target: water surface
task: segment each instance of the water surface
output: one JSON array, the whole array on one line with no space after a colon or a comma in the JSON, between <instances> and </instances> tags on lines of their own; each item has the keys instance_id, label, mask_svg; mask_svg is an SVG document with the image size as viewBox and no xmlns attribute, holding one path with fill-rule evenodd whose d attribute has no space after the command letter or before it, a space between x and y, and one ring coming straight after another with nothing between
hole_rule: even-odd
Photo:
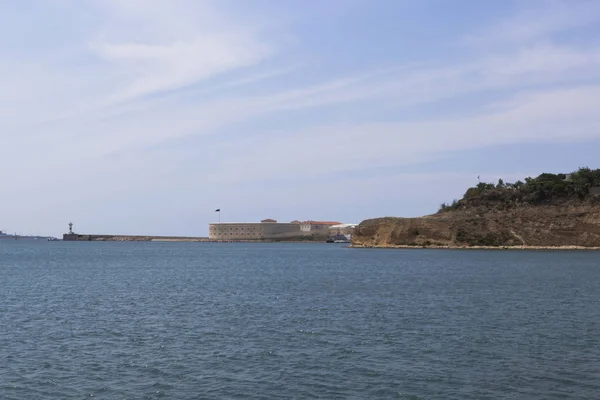
<instances>
[{"instance_id":1,"label":"water surface","mask_svg":"<svg viewBox=\"0 0 600 400\"><path fill-rule=\"evenodd\" d=\"M93 243L12 241L0 244L0 399L151 399L240 398L273 399L297 398L352 399L595 399L600 391L600 355L599 252L532 252L350 249L330 244Z\"/></svg>"}]
</instances>

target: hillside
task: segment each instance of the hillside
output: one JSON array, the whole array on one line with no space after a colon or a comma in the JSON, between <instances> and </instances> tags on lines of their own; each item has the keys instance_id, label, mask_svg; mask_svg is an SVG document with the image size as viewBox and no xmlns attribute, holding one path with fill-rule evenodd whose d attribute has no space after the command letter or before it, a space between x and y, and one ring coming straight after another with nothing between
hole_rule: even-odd
<instances>
[{"instance_id":1,"label":"hillside","mask_svg":"<svg viewBox=\"0 0 600 400\"><path fill-rule=\"evenodd\" d=\"M439 211L435 214L417 218L381 218L363 221L355 230L352 243L356 247L394 247L417 246L466 247L511 247L516 246L539 247L558 247L573 246L591 248L600 247L600 170L582 168L571 174L542 174L535 178L526 178L525 182L505 183L501 180L496 184L482 183L468 189L462 199L454 201L450 204L442 204Z\"/></svg>"}]
</instances>

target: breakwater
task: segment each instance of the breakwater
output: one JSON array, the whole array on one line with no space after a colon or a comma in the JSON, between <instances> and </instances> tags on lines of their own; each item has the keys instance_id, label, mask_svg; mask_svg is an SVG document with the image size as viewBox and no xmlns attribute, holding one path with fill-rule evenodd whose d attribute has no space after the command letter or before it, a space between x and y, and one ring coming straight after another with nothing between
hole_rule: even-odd
<instances>
[{"instance_id":1,"label":"breakwater","mask_svg":"<svg viewBox=\"0 0 600 400\"><path fill-rule=\"evenodd\" d=\"M174 242L206 242L210 241L208 237L196 237L174 236L163 236L141 235L113 235L91 234L63 234L63 241L151 241Z\"/></svg>"},{"instance_id":2,"label":"breakwater","mask_svg":"<svg viewBox=\"0 0 600 400\"><path fill-rule=\"evenodd\" d=\"M230 240L218 239L211 239L207 237L166 236L138 235L119 235L97 234L67 234L63 234L63 241L93 241L116 242L201 242L224 243L276 243L280 242L293 243L325 243L325 239L321 238L317 239L313 238L289 238L274 240L276 239L234 239Z\"/></svg>"}]
</instances>

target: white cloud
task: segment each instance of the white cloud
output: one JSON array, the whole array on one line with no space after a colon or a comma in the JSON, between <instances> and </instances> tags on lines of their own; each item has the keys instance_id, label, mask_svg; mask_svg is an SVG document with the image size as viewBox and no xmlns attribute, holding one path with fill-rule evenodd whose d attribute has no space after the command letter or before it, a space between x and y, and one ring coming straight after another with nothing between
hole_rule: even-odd
<instances>
[{"instance_id":1,"label":"white cloud","mask_svg":"<svg viewBox=\"0 0 600 400\"><path fill-rule=\"evenodd\" d=\"M505 76L510 75L518 75L533 74L557 74L576 69L582 68L593 69L596 73L600 58L600 50L596 48L585 50L575 49L563 46L557 46L548 43L521 48L509 56L492 56L484 60L481 67L484 74L489 75ZM553 75L552 78L556 79L558 75ZM531 78L527 81L531 82Z\"/></svg>"},{"instance_id":2,"label":"white cloud","mask_svg":"<svg viewBox=\"0 0 600 400\"><path fill-rule=\"evenodd\" d=\"M95 23L82 29L75 45L56 42L41 54L25 57L6 52L0 67L0 160L5 165L18 166L17 174L11 169L0 170L8 209L15 210L12 224L27 217L31 209L39 210L37 216L50 209L59 218L78 212L81 219L91 204L101 210L104 199L123 215L146 192L158 197L159 188L184 203L183 210L196 200L202 208L224 196L255 199L249 203L257 208L269 198L289 204L291 195L252 187L253 183L305 179L304 188L325 189L324 175L378 167L395 167L437 159L441 154L512 143L598 139L599 123L595 105L600 101L600 45L594 36L582 44L553 40L555 33L597 22L594 2L578 4L569 12L557 3L536 18L530 10L479 35L479 47L449 64L414 62L383 68L373 59L372 68L358 73L349 66L326 65L307 74L304 67L319 63L307 53L292 58L278 42L279 35L265 35L263 27L213 1L189 1L100 0L83 3L96 15ZM380 189L386 185L377 179L364 179L359 182L343 180L332 186L345 196L365 188ZM458 104L463 96L479 97L482 101L453 114L435 103L444 100ZM159 208L153 201L138 209L139 221ZM199 196L190 186L218 188L218 193ZM297 207L310 209L311 195L297 201ZM282 37L292 34L282 21L276 21ZM418 118L410 112L417 107L422 111Z\"/></svg>"},{"instance_id":3,"label":"white cloud","mask_svg":"<svg viewBox=\"0 0 600 400\"><path fill-rule=\"evenodd\" d=\"M492 46L521 45L550 37L556 34L574 29L580 29L592 25L600 23L600 4L595 1L536 0L518 3L522 8L511 17L500 21L482 32L468 36L465 40L466 43L478 46L485 50Z\"/></svg>"},{"instance_id":4,"label":"white cloud","mask_svg":"<svg viewBox=\"0 0 600 400\"><path fill-rule=\"evenodd\" d=\"M442 153L479 148L496 145L517 143L600 139L600 121L598 117L596 104L600 101L600 86L539 92L523 93L486 114L461 118L397 123L329 126L295 132L284 136L274 135L266 137L249 151L235 150L236 157L228 160L225 167L214 173L214 181L230 180L234 181L257 180L278 175L300 176L305 175L316 176L324 172L349 171L363 167L378 167L404 165L431 159ZM284 149L289 149L300 156L294 158Z\"/></svg>"},{"instance_id":5,"label":"white cloud","mask_svg":"<svg viewBox=\"0 0 600 400\"><path fill-rule=\"evenodd\" d=\"M136 98L193 84L258 63L272 52L274 46L260 37L259 27L249 25L218 9L213 2L104 0L76 4L97 13L98 23L81 32L82 46L62 48L60 43L54 43L57 57L39 57L35 62L7 53L0 69L0 102L1 132L0 159L7 164L27 165L20 171L35 180L35 170L44 165L46 169L61 169L84 163L93 166L102 157L198 132L213 126L211 119L220 113L219 121L224 120L225 112L218 104L204 109L204 118L199 117L197 108L189 104L182 107L166 104L158 98L154 101L140 101ZM4 171L0 176L10 182L19 178ZM91 57L89 51L105 60L99 64ZM236 77L233 86L245 84ZM115 104L128 99L128 104Z\"/></svg>"},{"instance_id":6,"label":"white cloud","mask_svg":"<svg viewBox=\"0 0 600 400\"><path fill-rule=\"evenodd\" d=\"M273 53L272 45L261 39L258 30L254 27L245 26L221 13L210 2L183 1L179 0L170 2L158 1L112 1L108 2L111 14L119 17L110 19L103 32L97 36L91 44L91 50L110 63L118 72L126 77L128 81L116 95L115 101L129 99L157 92L177 89L226 72L255 64Z\"/></svg>"}]
</instances>

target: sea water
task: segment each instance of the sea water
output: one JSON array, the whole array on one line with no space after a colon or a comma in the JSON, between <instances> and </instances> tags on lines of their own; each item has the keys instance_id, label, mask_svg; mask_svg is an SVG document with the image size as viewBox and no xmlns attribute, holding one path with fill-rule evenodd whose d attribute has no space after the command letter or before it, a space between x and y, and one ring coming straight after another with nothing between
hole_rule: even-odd
<instances>
[{"instance_id":1,"label":"sea water","mask_svg":"<svg viewBox=\"0 0 600 400\"><path fill-rule=\"evenodd\" d=\"M0 243L0 399L301 399L600 399L600 252L562 252L351 249L335 244L130 243L12 241Z\"/></svg>"}]
</instances>

